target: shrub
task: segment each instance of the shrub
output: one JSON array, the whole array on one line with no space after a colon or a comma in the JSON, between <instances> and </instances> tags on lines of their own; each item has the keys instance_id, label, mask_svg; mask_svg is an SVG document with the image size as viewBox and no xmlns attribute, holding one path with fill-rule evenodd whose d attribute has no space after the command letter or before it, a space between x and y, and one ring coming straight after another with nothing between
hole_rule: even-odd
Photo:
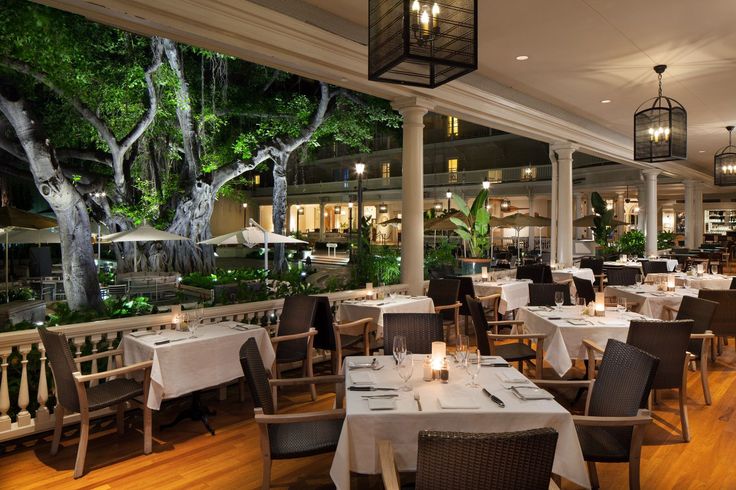
<instances>
[{"instance_id":1,"label":"shrub","mask_svg":"<svg viewBox=\"0 0 736 490\"><path fill-rule=\"evenodd\" d=\"M640 230L630 230L622 235L619 240L618 247L620 253L636 256L643 256L645 249L645 236Z\"/></svg>"}]
</instances>

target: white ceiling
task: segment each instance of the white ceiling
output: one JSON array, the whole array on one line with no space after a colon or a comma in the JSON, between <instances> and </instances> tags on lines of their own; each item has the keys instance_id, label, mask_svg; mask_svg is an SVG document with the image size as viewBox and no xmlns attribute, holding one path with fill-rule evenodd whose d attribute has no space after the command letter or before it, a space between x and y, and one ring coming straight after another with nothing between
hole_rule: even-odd
<instances>
[{"instance_id":1,"label":"white ceiling","mask_svg":"<svg viewBox=\"0 0 736 490\"><path fill-rule=\"evenodd\" d=\"M501 1L479 0L479 71L481 75L630 137L634 111L641 102L656 95L656 75L651 68L656 64L668 64L664 78L664 93L682 103L688 111L689 128L689 162L711 174L713 153L728 142L724 126L736 123L736 28L736 2L732 0L709 0L702 2L687 0L529 0ZM302 0L307 3L362 26L367 26L367 0ZM528 55L530 60L522 62L514 60L517 55ZM603 99L611 99L611 104L601 104Z\"/></svg>"}]
</instances>

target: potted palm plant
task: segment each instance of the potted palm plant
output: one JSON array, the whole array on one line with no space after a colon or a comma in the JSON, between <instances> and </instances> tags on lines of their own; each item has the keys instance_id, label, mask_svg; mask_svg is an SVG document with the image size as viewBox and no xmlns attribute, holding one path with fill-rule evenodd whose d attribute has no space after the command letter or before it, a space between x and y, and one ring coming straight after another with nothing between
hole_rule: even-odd
<instances>
[{"instance_id":1,"label":"potted palm plant","mask_svg":"<svg viewBox=\"0 0 736 490\"><path fill-rule=\"evenodd\" d=\"M490 216L486 206L488 191L483 189L475 198L470 207L461 196L453 194L453 201L462 217L451 217L450 220L456 227L454 231L463 240L465 257L460 259L463 264L464 272L476 272L476 267L480 264L488 264L492 260L488 257L489 247L489 224Z\"/></svg>"}]
</instances>

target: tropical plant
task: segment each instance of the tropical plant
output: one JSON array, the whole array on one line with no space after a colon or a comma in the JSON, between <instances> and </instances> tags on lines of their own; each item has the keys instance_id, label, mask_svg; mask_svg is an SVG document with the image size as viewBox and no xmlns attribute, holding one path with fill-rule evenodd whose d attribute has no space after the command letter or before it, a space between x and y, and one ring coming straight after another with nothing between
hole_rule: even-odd
<instances>
[{"instance_id":1,"label":"tropical plant","mask_svg":"<svg viewBox=\"0 0 736 490\"><path fill-rule=\"evenodd\" d=\"M618 248L620 253L635 256L641 256L644 254L645 246L645 236L640 230L630 230L621 236L618 243Z\"/></svg>"},{"instance_id":2,"label":"tropical plant","mask_svg":"<svg viewBox=\"0 0 736 490\"><path fill-rule=\"evenodd\" d=\"M489 236L489 225L490 215L485 205L488 197L488 191L483 189L476 197L469 208L463 198L457 194L453 194L453 200L457 208L464 215L464 220L456 217L451 217L450 221L456 225L455 233L459 235L463 240L472 257L477 258L485 256L488 252Z\"/></svg>"},{"instance_id":3,"label":"tropical plant","mask_svg":"<svg viewBox=\"0 0 736 490\"><path fill-rule=\"evenodd\" d=\"M378 283L389 284L397 284L400 280L400 254L398 249L392 248L387 246L383 246L373 252L373 260L376 271L376 278Z\"/></svg>"},{"instance_id":4,"label":"tropical plant","mask_svg":"<svg viewBox=\"0 0 736 490\"><path fill-rule=\"evenodd\" d=\"M675 243L675 233L667 231L663 231L658 233L657 238L657 250L668 249L674 247Z\"/></svg>"},{"instance_id":5,"label":"tropical plant","mask_svg":"<svg viewBox=\"0 0 736 490\"><path fill-rule=\"evenodd\" d=\"M592 192L591 197L592 206L596 216L593 221L594 225L592 229L596 243L605 249L608 249L610 239L611 239L614 229L612 225L614 217L614 209L607 209L607 202L596 192Z\"/></svg>"},{"instance_id":6,"label":"tropical plant","mask_svg":"<svg viewBox=\"0 0 736 490\"><path fill-rule=\"evenodd\" d=\"M429 250L425 253L425 276L427 275L429 270L439 268L442 266L454 266L456 260L454 255L455 245L449 242L449 240L445 239L439 243L436 247Z\"/></svg>"}]
</instances>

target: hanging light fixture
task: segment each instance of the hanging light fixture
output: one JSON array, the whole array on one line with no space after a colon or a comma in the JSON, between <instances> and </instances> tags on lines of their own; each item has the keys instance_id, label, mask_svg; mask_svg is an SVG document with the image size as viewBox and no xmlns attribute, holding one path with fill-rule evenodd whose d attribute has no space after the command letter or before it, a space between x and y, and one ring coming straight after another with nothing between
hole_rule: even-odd
<instances>
[{"instance_id":1,"label":"hanging light fixture","mask_svg":"<svg viewBox=\"0 0 736 490\"><path fill-rule=\"evenodd\" d=\"M729 133L729 145L719 150L714 156L714 184L718 186L725 186L736 185L736 147L732 143L732 132L735 126L727 126L726 129Z\"/></svg>"},{"instance_id":2,"label":"hanging light fixture","mask_svg":"<svg viewBox=\"0 0 736 490\"><path fill-rule=\"evenodd\" d=\"M438 202L437 201L434 205L435 212L436 211L441 211L442 209L442 203Z\"/></svg>"},{"instance_id":3,"label":"hanging light fixture","mask_svg":"<svg viewBox=\"0 0 736 490\"><path fill-rule=\"evenodd\" d=\"M530 163L528 166L522 169L521 174L520 180L523 182L528 182L536 180L536 170Z\"/></svg>"},{"instance_id":4,"label":"hanging light fixture","mask_svg":"<svg viewBox=\"0 0 736 490\"><path fill-rule=\"evenodd\" d=\"M387 213L388 211L388 209L387 204L383 203L380 203L378 209L379 213Z\"/></svg>"},{"instance_id":5,"label":"hanging light fixture","mask_svg":"<svg viewBox=\"0 0 736 490\"><path fill-rule=\"evenodd\" d=\"M341 214L341 206L339 205L335 205L334 208L334 213L337 215Z\"/></svg>"},{"instance_id":6,"label":"hanging light fixture","mask_svg":"<svg viewBox=\"0 0 736 490\"><path fill-rule=\"evenodd\" d=\"M511 206L511 202L507 199L503 199L500 206L501 211L505 212L509 211Z\"/></svg>"},{"instance_id":7,"label":"hanging light fixture","mask_svg":"<svg viewBox=\"0 0 736 490\"><path fill-rule=\"evenodd\" d=\"M687 159L687 112L681 104L674 99L662 95L662 75L667 67L666 65L656 65L653 70L658 74L659 89L658 96L641 104L634 116L634 161L659 162Z\"/></svg>"},{"instance_id":8,"label":"hanging light fixture","mask_svg":"<svg viewBox=\"0 0 736 490\"><path fill-rule=\"evenodd\" d=\"M369 80L433 88L471 72L477 69L477 0L447 0L436 2L425 0L369 0Z\"/></svg>"}]
</instances>

